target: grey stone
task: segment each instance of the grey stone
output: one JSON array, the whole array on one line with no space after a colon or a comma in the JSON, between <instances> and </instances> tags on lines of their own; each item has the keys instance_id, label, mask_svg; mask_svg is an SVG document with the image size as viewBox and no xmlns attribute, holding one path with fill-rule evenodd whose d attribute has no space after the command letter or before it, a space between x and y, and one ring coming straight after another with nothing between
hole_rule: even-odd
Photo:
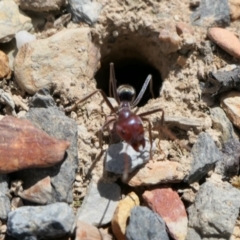
<instances>
[{"instance_id":1,"label":"grey stone","mask_svg":"<svg viewBox=\"0 0 240 240\"><path fill-rule=\"evenodd\" d=\"M212 182L208 181L202 184L196 196L194 204L188 208L189 218L189 226L199 233L202 239L204 237L213 237L217 239L221 238L225 239L229 239L232 233L238 216L240 204L240 191L232 186L227 182Z\"/></svg>"},{"instance_id":2,"label":"grey stone","mask_svg":"<svg viewBox=\"0 0 240 240\"><path fill-rule=\"evenodd\" d=\"M233 64L234 65L228 65L224 68L220 69L216 72L209 72L207 80L207 83L204 90L204 93L210 94L212 96L216 96L224 92L228 92L232 90L236 90L239 91L240 89L240 68Z\"/></svg>"},{"instance_id":3,"label":"grey stone","mask_svg":"<svg viewBox=\"0 0 240 240\"><path fill-rule=\"evenodd\" d=\"M36 107L34 108L40 107L44 108L56 106L54 99L49 95L49 90L46 88L44 88L40 90L32 97L30 105L30 107Z\"/></svg>"},{"instance_id":4,"label":"grey stone","mask_svg":"<svg viewBox=\"0 0 240 240\"><path fill-rule=\"evenodd\" d=\"M110 145L110 146L107 151L105 165L105 170L109 172L114 172L112 173L120 174L124 173L125 167L125 162L128 161L130 162L128 172L131 172L138 167L145 163L149 161L150 157L150 145L149 141L146 141L146 145L144 149L140 152L136 152L130 145L125 142L123 142L115 144Z\"/></svg>"},{"instance_id":5,"label":"grey stone","mask_svg":"<svg viewBox=\"0 0 240 240\"><path fill-rule=\"evenodd\" d=\"M231 139L235 137L235 135L232 123L230 121L227 117L225 113L222 108L218 107L214 107L210 109L210 112L213 123L213 128L216 129L217 129L222 133L220 137L221 138L221 142L224 143L228 142Z\"/></svg>"},{"instance_id":6,"label":"grey stone","mask_svg":"<svg viewBox=\"0 0 240 240\"><path fill-rule=\"evenodd\" d=\"M90 25L92 25L97 21L98 17L99 14L102 8L102 4L98 2L87 0L69 0L69 11L71 12L72 16L72 20L77 23L82 22L82 21L87 23Z\"/></svg>"},{"instance_id":7,"label":"grey stone","mask_svg":"<svg viewBox=\"0 0 240 240\"><path fill-rule=\"evenodd\" d=\"M56 203L45 206L40 206L36 207L30 206L25 206L17 209L9 213L8 217L7 226L7 233L18 240L27 240L47 239L51 238L55 239L70 233L72 229L75 220L74 215L72 208L65 203Z\"/></svg>"},{"instance_id":8,"label":"grey stone","mask_svg":"<svg viewBox=\"0 0 240 240\"><path fill-rule=\"evenodd\" d=\"M188 232L186 238L186 240L201 240L201 238L199 234L192 228L188 228Z\"/></svg>"},{"instance_id":9,"label":"grey stone","mask_svg":"<svg viewBox=\"0 0 240 240\"><path fill-rule=\"evenodd\" d=\"M25 30L30 30L32 27L31 19L22 12L19 9L16 3L12 0L3 0L1 1L0 2L0 42L8 42L15 37L15 35L18 31Z\"/></svg>"},{"instance_id":10,"label":"grey stone","mask_svg":"<svg viewBox=\"0 0 240 240\"><path fill-rule=\"evenodd\" d=\"M223 179L228 179L228 180L232 177L238 175L240 166L239 167L240 151L240 143L238 139L233 139L234 138L231 139L223 145L222 152L223 150L223 159L220 161L219 161L216 163L215 172L223 176Z\"/></svg>"},{"instance_id":11,"label":"grey stone","mask_svg":"<svg viewBox=\"0 0 240 240\"><path fill-rule=\"evenodd\" d=\"M209 134L203 132L203 133L199 134L197 141L194 145L191 151L192 157L193 157L191 169L189 174L185 179L188 183L192 183L198 181L204 176L211 170L212 170L214 166L217 161L221 161L223 159L223 155L217 147Z\"/></svg>"},{"instance_id":12,"label":"grey stone","mask_svg":"<svg viewBox=\"0 0 240 240\"><path fill-rule=\"evenodd\" d=\"M77 219L96 226L101 226L106 224L110 222L113 216L115 210L120 199L121 194L121 190L119 186L115 183L105 183L101 181L96 183L93 179L88 187L86 195L82 204L78 211L77 215Z\"/></svg>"},{"instance_id":13,"label":"grey stone","mask_svg":"<svg viewBox=\"0 0 240 240\"><path fill-rule=\"evenodd\" d=\"M205 41L199 41L201 42L197 43L197 48L201 55L205 56L204 57L203 61L207 64L212 64L213 60L213 46L212 42L208 40L203 40Z\"/></svg>"},{"instance_id":14,"label":"grey stone","mask_svg":"<svg viewBox=\"0 0 240 240\"><path fill-rule=\"evenodd\" d=\"M217 0L219 1L211 0L201 0L200 5L196 10L191 16L191 21L193 25L206 26L212 26L217 24L219 26L229 26L230 24L230 15L229 11L228 2L227 0Z\"/></svg>"},{"instance_id":15,"label":"grey stone","mask_svg":"<svg viewBox=\"0 0 240 240\"><path fill-rule=\"evenodd\" d=\"M7 216L11 209L10 202L10 200L7 194L9 192L8 183L9 185L9 180L8 176L4 174L0 174L0 219L2 220L6 220L7 218Z\"/></svg>"},{"instance_id":16,"label":"grey stone","mask_svg":"<svg viewBox=\"0 0 240 240\"><path fill-rule=\"evenodd\" d=\"M155 213L148 208L147 207L135 206L131 211L130 220L126 230L126 236L127 240L167 240L169 239L168 235L166 231L166 228L164 220L156 213Z\"/></svg>"},{"instance_id":17,"label":"grey stone","mask_svg":"<svg viewBox=\"0 0 240 240\"><path fill-rule=\"evenodd\" d=\"M72 192L72 185L75 179L76 170L78 165L77 138L77 125L75 121L65 116L63 112L59 111L57 107L49 107L47 108L30 108L29 112L26 114L26 118L30 120L34 125L48 133L50 135L60 139L68 140L70 143L70 147L67 149L64 161L50 168L40 169L34 169L24 170L16 173L19 179L23 180L25 184L25 188L29 188L36 183L47 176L51 176L51 183L53 187L53 191L52 202L61 201L70 203L73 201Z\"/></svg>"}]
</instances>

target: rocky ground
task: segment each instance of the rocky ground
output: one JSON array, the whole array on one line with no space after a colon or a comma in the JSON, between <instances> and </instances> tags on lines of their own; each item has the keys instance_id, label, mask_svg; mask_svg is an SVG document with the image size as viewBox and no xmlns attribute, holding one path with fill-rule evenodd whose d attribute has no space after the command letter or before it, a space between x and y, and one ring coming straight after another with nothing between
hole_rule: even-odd
<instances>
[{"instance_id":1,"label":"rocky ground","mask_svg":"<svg viewBox=\"0 0 240 240\"><path fill-rule=\"evenodd\" d=\"M240 198L239 161L240 151L239 136L240 120L239 108L240 72L239 61L240 57L239 24L240 0L234 0L184 0L180 1L134 0L119 1L115 0L82 1L74 0L35 1L13 0L0 0L0 120L0 234L1 239L132 239L136 240L155 239L232 239L240 239L240 223L239 218ZM138 94L148 75L153 75L153 96L148 89L134 111L138 114L159 110L146 116L144 120L146 147L139 152L134 151L132 147L119 139L110 124L99 138L103 125L111 118L111 110L100 92L82 101L89 94L98 89L103 89L113 107L117 108L117 101L109 96L110 62L114 62L117 85L131 84ZM127 177L123 178L126 160L130 162ZM160 124L164 112L164 125Z\"/></svg>"}]
</instances>

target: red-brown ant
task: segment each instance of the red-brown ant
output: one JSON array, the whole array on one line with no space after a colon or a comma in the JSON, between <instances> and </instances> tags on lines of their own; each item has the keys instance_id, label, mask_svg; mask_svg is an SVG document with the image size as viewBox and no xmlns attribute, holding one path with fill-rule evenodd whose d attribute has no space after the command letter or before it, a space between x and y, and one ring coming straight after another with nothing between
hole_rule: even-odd
<instances>
[{"instance_id":1,"label":"red-brown ant","mask_svg":"<svg viewBox=\"0 0 240 240\"><path fill-rule=\"evenodd\" d=\"M140 147L145 148L145 143L143 121L146 121L148 124L149 137L150 145L150 158L152 158L152 143L151 124L149 120L145 116L158 112L162 112L161 120L161 124L163 124L164 116L164 112L162 108L158 108L153 110L138 114L135 114L132 110L138 104L146 90L147 86L152 79L152 75L148 75L143 85L141 90L135 99L136 94L135 90L132 86L128 85L120 85L117 89L114 68L114 64L110 62L110 78L109 87L110 97L112 93L118 104L118 108L116 111L115 109L108 99L105 93L100 89L98 89L93 92L77 102L77 104L83 102L95 94L99 92L102 96L108 106L111 110L110 119L106 121L101 129L102 131L112 123L113 123L113 129L116 131L120 138L132 146L135 151L140 151Z\"/></svg>"}]
</instances>

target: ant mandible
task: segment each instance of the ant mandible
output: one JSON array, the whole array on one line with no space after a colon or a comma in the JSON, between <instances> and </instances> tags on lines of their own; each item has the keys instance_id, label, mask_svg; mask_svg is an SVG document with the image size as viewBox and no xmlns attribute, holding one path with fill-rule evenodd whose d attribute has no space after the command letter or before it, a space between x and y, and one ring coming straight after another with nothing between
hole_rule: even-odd
<instances>
[{"instance_id":1,"label":"ant mandible","mask_svg":"<svg viewBox=\"0 0 240 240\"><path fill-rule=\"evenodd\" d=\"M149 138L150 144L150 158L152 158L152 143L151 124L148 118L144 118L148 115L158 112L162 112L161 121L162 126L164 119L164 112L162 108L159 108L149 111L138 114L135 114L132 110L139 102L143 96L149 83L152 79L152 75L148 75L143 85L141 90L135 99L136 94L135 89L131 86L126 84L120 85L117 89L114 68L114 64L110 62L110 69L109 92L111 96L113 92L113 95L118 104L118 109L116 110L108 99L105 93L100 89L98 89L93 92L77 102L77 104L85 101L96 93L100 93L111 111L111 118L105 122L101 129L101 133L113 122L113 128L117 133L120 138L127 143L132 146L133 149L138 152L143 148L145 148L145 142L143 122L144 121L148 123ZM102 145L101 141L100 143L101 147Z\"/></svg>"}]
</instances>

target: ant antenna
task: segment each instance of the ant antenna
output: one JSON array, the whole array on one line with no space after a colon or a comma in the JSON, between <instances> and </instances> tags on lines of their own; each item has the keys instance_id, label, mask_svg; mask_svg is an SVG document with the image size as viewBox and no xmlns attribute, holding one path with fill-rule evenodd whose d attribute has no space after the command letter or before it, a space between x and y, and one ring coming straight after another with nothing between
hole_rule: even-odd
<instances>
[{"instance_id":1,"label":"ant antenna","mask_svg":"<svg viewBox=\"0 0 240 240\"><path fill-rule=\"evenodd\" d=\"M154 97L152 89L152 75L149 74L144 83L144 85L143 85L141 90L137 97L134 101L132 105L132 109L133 108L138 104L146 90L146 89L148 85L150 80L150 91L153 97Z\"/></svg>"},{"instance_id":2,"label":"ant antenna","mask_svg":"<svg viewBox=\"0 0 240 240\"><path fill-rule=\"evenodd\" d=\"M118 95L117 92L116 80L115 75L114 67L114 63L110 63L110 72L109 87L109 94L111 98L112 94L113 91L113 97L117 100L118 104L120 104L120 100Z\"/></svg>"}]
</instances>

